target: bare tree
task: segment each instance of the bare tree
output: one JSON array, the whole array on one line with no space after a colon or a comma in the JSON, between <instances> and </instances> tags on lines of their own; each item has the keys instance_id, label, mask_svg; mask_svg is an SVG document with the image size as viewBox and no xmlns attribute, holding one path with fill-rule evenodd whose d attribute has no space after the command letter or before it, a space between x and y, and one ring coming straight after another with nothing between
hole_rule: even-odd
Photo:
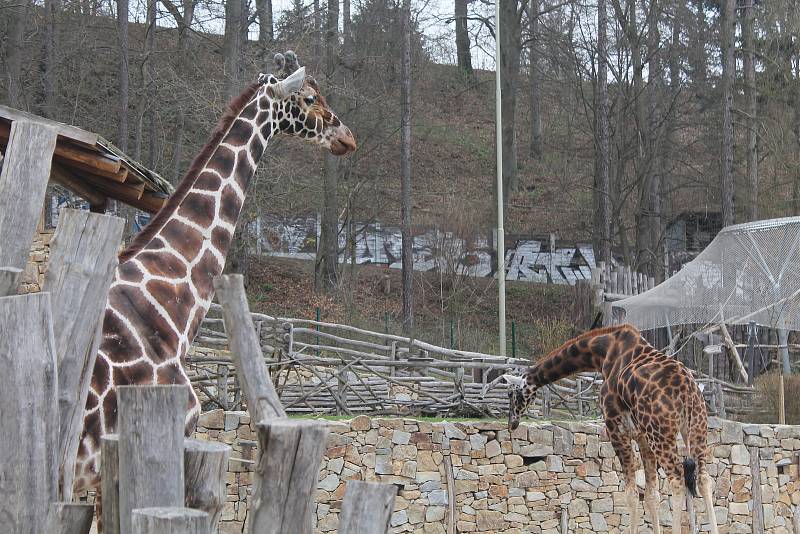
<instances>
[{"instance_id":1,"label":"bare tree","mask_svg":"<svg viewBox=\"0 0 800 534\"><path fill-rule=\"evenodd\" d=\"M754 0L742 0L742 28L743 64L745 83L747 146L747 168L749 192L748 199L748 214L750 220L758 220L758 157L757 142L758 126L757 91L755 73L755 63L754 22L755 18L754 7Z\"/></svg>"},{"instance_id":2,"label":"bare tree","mask_svg":"<svg viewBox=\"0 0 800 534\"><path fill-rule=\"evenodd\" d=\"M331 154L326 154L324 168L324 203L315 271L315 289L323 291L332 291L338 284L340 275L338 261L338 234L339 226L338 189L339 159ZM339 4L338 0L328 0L325 39L326 43L325 54L327 75L329 80L335 81L339 52L339 37L338 26ZM332 92L328 97L328 101L333 107L335 98Z\"/></svg>"},{"instance_id":3,"label":"bare tree","mask_svg":"<svg viewBox=\"0 0 800 534\"><path fill-rule=\"evenodd\" d=\"M273 19L273 9L272 0L256 0L256 8L259 24L259 28L258 41L262 60L266 59L269 47L275 39Z\"/></svg>"},{"instance_id":4,"label":"bare tree","mask_svg":"<svg viewBox=\"0 0 800 534\"><path fill-rule=\"evenodd\" d=\"M529 58L530 98L531 120L531 133L530 156L535 159L539 159L542 154L542 125L540 105L541 101L540 58L540 37L539 32L540 0L530 0L528 17L529 21L529 44L528 48ZM605 6L605 0L598 0L598 11L601 3ZM598 47L600 44L600 37L598 28ZM607 70L607 65L603 59L605 65Z\"/></svg>"},{"instance_id":5,"label":"bare tree","mask_svg":"<svg viewBox=\"0 0 800 534\"><path fill-rule=\"evenodd\" d=\"M609 176L609 163L610 157L608 116L609 112L608 95L607 21L606 0L598 0L597 9L597 70L595 116L595 160L595 166L596 172L594 192L595 200L595 224L594 228L595 240L595 248L598 252L598 261L611 261L611 196ZM539 0L532 0L535 5Z\"/></svg>"},{"instance_id":6,"label":"bare tree","mask_svg":"<svg viewBox=\"0 0 800 534\"><path fill-rule=\"evenodd\" d=\"M501 104L502 126L502 142L503 146L502 163L504 194L504 204L508 203L508 194L518 188L517 145L516 125L517 115L517 90L520 64L521 48L521 17L527 0L523 1L522 5L516 0L501 1L500 14L500 63L502 100Z\"/></svg>"},{"instance_id":7,"label":"bare tree","mask_svg":"<svg viewBox=\"0 0 800 534\"><path fill-rule=\"evenodd\" d=\"M413 253L411 181L411 42L411 11L410 0L403 0L402 27L401 92L401 163L402 215L402 288L403 310L403 331L406 336L413 336Z\"/></svg>"},{"instance_id":8,"label":"bare tree","mask_svg":"<svg viewBox=\"0 0 800 534\"><path fill-rule=\"evenodd\" d=\"M23 85L23 71L22 67L23 55L25 49L24 42L24 35L28 17L28 2L21 2L10 5L5 8L8 14L8 23L9 33L5 49L6 53L8 103L13 107L21 109L26 108Z\"/></svg>"},{"instance_id":9,"label":"bare tree","mask_svg":"<svg viewBox=\"0 0 800 534\"><path fill-rule=\"evenodd\" d=\"M470 0L454 0L455 43L456 44L457 62L459 68L470 80L474 79L474 73L472 63L470 37L468 31L468 18L467 7Z\"/></svg>"},{"instance_id":10,"label":"bare tree","mask_svg":"<svg viewBox=\"0 0 800 534\"><path fill-rule=\"evenodd\" d=\"M156 111L157 89L155 61L155 41L157 21L156 20L157 14L156 5L158 0L148 0L147 5L147 31L145 51L146 71L146 77L144 82L146 87L146 102L145 107L147 116L148 132L148 165L151 169L155 168L158 153L157 148L156 121Z\"/></svg>"},{"instance_id":11,"label":"bare tree","mask_svg":"<svg viewBox=\"0 0 800 534\"><path fill-rule=\"evenodd\" d=\"M239 89L241 45L242 9L242 3L238 0L225 2L225 29L223 47L224 67L226 83L225 92L227 98L232 99L237 93Z\"/></svg>"},{"instance_id":12,"label":"bare tree","mask_svg":"<svg viewBox=\"0 0 800 534\"><path fill-rule=\"evenodd\" d=\"M59 4L58 0L45 0L44 5L45 30L44 35L44 56L43 60L44 66L43 80L44 94L43 116L50 118L56 118L57 109L55 100L56 50L57 33L56 28L56 17L59 10Z\"/></svg>"},{"instance_id":13,"label":"bare tree","mask_svg":"<svg viewBox=\"0 0 800 534\"><path fill-rule=\"evenodd\" d=\"M724 226L733 224L735 220L734 211L734 189L735 185L733 173L733 120L732 122L734 80L735 74L735 0L724 0L722 4L723 9L721 18L722 58L722 78L721 82L723 94L722 135L721 187L722 207L722 221Z\"/></svg>"},{"instance_id":14,"label":"bare tree","mask_svg":"<svg viewBox=\"0 0 800 534\"><path fill-rule=\"evenodd\" d=\"M119 94L118 99L119 106L118 109L116 142L119 148L123 151L127 151L128 139L128 117L129 95L129 53L128 26L129 4L128 0L117 0L117 27L119 54L118 87Z\"/></svg>"}]
</instances>

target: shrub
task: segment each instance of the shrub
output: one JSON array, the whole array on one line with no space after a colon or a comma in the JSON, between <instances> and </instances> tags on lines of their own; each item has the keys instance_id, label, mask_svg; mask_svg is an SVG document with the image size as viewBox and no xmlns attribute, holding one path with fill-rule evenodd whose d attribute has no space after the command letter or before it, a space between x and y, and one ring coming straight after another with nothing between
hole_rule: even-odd
<instances>
[{"instance_id":1,"label":"shrub","mask_svg":"<svg viewBox=\"0 0 800 534\"><path fill-rule=\"evenodd\" d=\"M776 372L759 376L754 384L762 399L764 408L760 418L765 423L778 423L779 415L779 396L780 378ZM800 425L800 375L784 376L784 399L786 414L786 424Z\"/></svg>"}]
</instances>

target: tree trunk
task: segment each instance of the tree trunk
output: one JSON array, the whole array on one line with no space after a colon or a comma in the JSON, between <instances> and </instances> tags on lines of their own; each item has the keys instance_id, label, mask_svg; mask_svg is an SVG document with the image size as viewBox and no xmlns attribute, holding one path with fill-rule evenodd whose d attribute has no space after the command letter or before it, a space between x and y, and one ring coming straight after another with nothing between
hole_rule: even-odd
<instances>
[{"instance_id":1,"label":"tree trunk","mask_svg":"<svg viewBox=\"0 0 800 534\"><path fill-rule=\"evenodd\" d=\"M339 159L331 154L326 154L324 169L324 205L321 226L320 242L318 246L317 259L315 269L315 289L328 292L336 288L339 281L338 248L338 187ZM326 68L328 79L333 82L336 78L339 41L338 34L338 0L328 0L327 10L326 39ZM335 95L330 94L327 100L331 106L334 106Z\"/></svg>"},{"instance_id":2,"label":"tree trunk","mask_svg":"<svg viewBox=\"0 0 800 534\"><path fill-rule=\"evenodd\" d=\"M459 68L471 83L474 78L474 74L471 55L470 40L468 29L467 10L468 0L454 0L455 39L457 55L457 63Z\"/></svg>"},{"instance_id":3,"label":"tree trunk","mask_svg":"<svg viewBox=\"0 0 800 534\"><path fill-rule=\"evenodd\" d=\"M509 0L501 3L501 12L500 33L501 45L500 62L502 102L501 106L503 145L502 165L504 197L504 207L508 204L508 194L518 188L516 123L517 105L517 97L516 92L520 61L520 20L517 8L519 3L515 0Z\"/></svg>"},{"instance_id":4,"label":"tree trunk","mask_svg":"<svg viewBox=\"0 0 800 534\"><path fill-rule=\"evenodd\" d=\"M224 68L226 83L225 92L227 99L232 99L238 94L239 86L239 74L240 70L239 61L241 46L240 40L241 36L242 16L242 3L237 0L225 2L225 29L223 46Z\"/></svg>"},{"instance_id":5,"label":"tree trunk","mask_svg":"<svg viewBox=\"0 0 800 534\"><path fill-rule=\"evenodd\" d=\"M402 281L403 319L403 334L412 338L413 330L413 252L411 182L411 41L411 13L410 0L403 0L402 26L401 95L401 166L402 213Z\"/></svg>"},{"instance_id":6,"label":"tree trunk","mask_svg":"<svg viewBox=\"0 0 800 534\"><path fill-rule=\"evenodd\" d=\"M145 94L147 95L145 107L147 115L148 131L148 167L153 170L156 165L157 155L157 151L155 117L155 110L157 99L157 92L155 66L155 38L157 22L156 21L156 0L148 0L147 7L147 32L145 52L146 70L146 78L145 83L146 89Z\"/></svg>"},{"instance_id":7,"label":"tree trunk","mask_svg":"<svg viewBox=\"0 0 800 534\"><path fill-rule=\"evenodd\" d=\"M175 20L178 25L178 41L177 46L179 74L185 78L189 78L190 74L190 58L187 51L191 35L191 27L193 23L195 4L196 0L184 0L184 12ZM182 175L182 155L184 139L186 116L186 111L185 104L181 99L177 102L178 108L178 114L175 135L172 167L173 169L173 183L177 185Z\"/></svg>"},{"instance_id":8,"label":"tree trunk","mask_svg":"<svg viewBox=\"0 0 800 534\"><path fill-rule=\"evenodd\" d=\"M598 260L607 262L611 260L611 198L609 168L610 157L608 116L609 112L607 79L608 75L607 52L607 16L605 0L598 0L597 7L598 11L597 66L597 80L595 112L596 142L595 165L596 173L594 193L595 197L596 215L594 230L595 234L594 245L597 252ZM533 0L532 6L537 4L539 0Z\"/></svg>"},{"instance_id":9,"label":"tree trunk","mask_svg":"<svg viewBox=\"0 0 800 534\"><path fill-rule=\"evenodd\" d=\"M259 23L259 53L262 61L267 66L268 50L274 39L273 10L272 0L256 0L256 6Z\"/></svg>"},{"instance_id":10,"label":"tree trunk","mask_svg":"<svg viewBox=\"0 0 800 534\"><path fill-rule=\"evenodd\" d=\"M754 46L754 0L743 0L743 19L742 24L743 54L743 63L745 82L745 92L747 120L747 168L749 192L748 205L748 212L749 220L753 221L758 219L758 164L757 141L758 126L757 115L757 93L755 75Z\"/></svg>"},{"instance_id":11,"label":"tree trunk","mask_svg":"<svg viewBox=\"0 0 800 534\"><path fill-rule=\"evenodd\" d=\"M52 119L57 119L57 107L55 99L55 77L57 61L56 58L56 43L57 39L56 24L56 16L59 9L58 0L45 0L44 5L45 28L44 59L44 73L43 77L44 97L43 116Z\"/></svg>"},{"instance_id":12,"label":"tree trunk","mask_svg":"<svg viewBox=\"0 0 800 534\"><path fill-rule=\"evenodd\" d=\"M540 78L539 58L540 54L539 31L539 0L530 0L529 21L529 61L531 124L531 139L530 154L532 158L539 159L542 154L542 127L540 103L541 99ZM605 0L599 0L598 10L601 10L600 2L605 7ZM604 57L603 66L607 69L606 59ZM598 47L602 38L598 34ZM607 129L607 108L606 110L606 131ZM607 94L606 96L606 107L607 105Z\"/></svg>"},{"instance_id":13,"label":"tree trunk","mask_svg":"<svg viewBox=\"0 0 800 534\"><path fill-rule=\"evenodd\" d=\"M733 100L733 87L735 72L735 0L724 0L722 18L722 83L723 95L721 185L722 209L723 226L734 224L734 191L735 183L733 173L733 124L732 120Z\"/></svg>"},{"instance_id":14,"label":"tree trunk","mask_svg":"<svg viewBox=\"0 0 800 534\"><path fill-rule=\"evenodd\" d=\"M8 28L9 32L6 49L6 59L8 83L8 102L10 106L19 109L26 109L23 85L22 57L26 48L24 44L24 34L28 17L27 2L19 2L5 8L8 14Z\"/></svg>"},{"instance_id":15,"label":"tree trunk","mask_svg":"<svg viewBox=\"0 0 800 534\"><path fill-rule=\"evenodd\" d=\"M119 100L116 143L119 148L124 152L128 150L128 118L129 96L129 54L128 31L128 22L129 4L128 0L117 0L117 25L119 52L119 61L118 82Z\"/></svg>"}]
</instances>

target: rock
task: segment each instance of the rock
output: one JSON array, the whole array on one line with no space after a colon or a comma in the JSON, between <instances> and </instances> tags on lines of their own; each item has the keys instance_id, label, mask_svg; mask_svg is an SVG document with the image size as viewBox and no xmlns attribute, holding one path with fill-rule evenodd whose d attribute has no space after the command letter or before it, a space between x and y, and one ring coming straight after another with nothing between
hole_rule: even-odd
<instances>
[{"instance_id":1,"label":"rock","mask_svg":"<svg viewBox=\"0 0 800 534\"><path fill-rule=\"evenodd\" d=\"M589 506L584 499L573 499L568 506L568 512L571 517L586 516L589 512Z\"/></svg>"},{"instance_id":2,"label":"rock","mask_svg":"<svg viewBox=\"0 0 800 534\"><path fill-rule=\"evenodd\" d=\"M398 430L394 430L392 438L392 443L398 445L407 445L410 441L412 435L408 432Z\"/></svg>"},{"instance_id":3,"label":"rock","mask_svg":"<svg viewBox=\"0 0 800 534\"><path fill-rule=\"evenodd\" d=\"M342 473L342 469L344 464L344 458L341 457L332 459L328 463L328 469L337 475Z\"/></svg>"},{"instance_id":4,"label":"rock","mask_svg":"<svg viewBox=\"0 0 800 534\"><path fill-rule=\"evenodd\" d=\"M561 457L556 455L548 455L545 461L546 467L548 472L556 473L563 472L563 461Z\"/></svg>"},{"instance_id":5,"label":"rock","mask_svg":"<svg viewBox=\"0 0 800 534\"><path fill-rule=\"evenodd\" d=\"M478 474L465 469L458 469L455 474L454 478L458 480L479 480Z\"/></svg>"},{"instance_id":6,"label":"rock","mask_svg":"<svg viewBox=\"0 0 800 534\"><path fill-rule=\"evenodd\" d=\"M535 487L539 486L539 478L538 473L529 471L521 473L516 477L515 482L516 487L520 488Z\"/></svg>"},{"instance_id":7,"label":"rock","mask_svg":"<svg viewBox=\"0 0 800 534\"><path fill-rule=\"evenodd\" d=\"M444 520L446 512L446 506L430 506L426 509L425 516L425 522L433 522L440 521Z\"/></svg>"},{"instance_id":8,"label":"rock","mask_svg":"<svg viewBox=\"0 0 800 534\"><path fill-rule=\"evenodd\" d=\"M474 450L478 450L483 449L487 442L487 437L484 435L479 433L475 434L469 436L470 447Z\"/></svg>"},{"instance_id":9,"label":"rock","mask_svg":"<svg viewBox=\"0 0 800 534\"><path fill-rule=\"evenodd\" d=\"M599 513L590 513L589 515L592 528L594 532L601 532L608 531L608 525L603 515Z\"/></svg>"},{"instance_id":10,"label":"rock","mask_svg":"<svg viewBox=\"0 0 800 534\"><path fill-rule=\"evenodd\" d=\"M741 444L743 441L743 431L742 424L734 421L724 420L722 421L721 442L724 444Z\"/></svg>"},{"instance_id":11,"label":"rock","mask_svg":"<svg viewBox=\"0 0 800 534\"><path fill-rule=\"evenodd\" d=\"M390 520L390 525L393 527L398 527L408 522L408 514L406 510L402 510L393 513Z\"/></svg>"},{"instance_id":12,"label":"rock","mask_svg":"<svg viewBox=\"0 0 800 534\"><path fill-rule=\"evenodd\" d=\"M338 487L340 482L338 476L334 474L330 474L320 481L317 487L320 489L327 491L334 491Z\"/></svg>"},{"instance_id":13,"label":"rock","mask_svg":"<svg viewBox=\"0 0 800 534\"><path fill-rule=\"evenodd\" d=\"M350 426L353 431L361 432L370 430L371 426L371 420L369 416L363 415L359 415L352 419L350 423Z\"/></svg>"},{"instance_id":14,"label":"rock","mask_svg":"<svg viewBox=\"0 0 800 534\"><path fill-rule=\"evenodd\" d=\"M523 465L523 460L521 456L512 454L513 455L506 455L504 459L505 465L510 468L519 467Z\"/></svg>"},{"instance_id":15,"label":"rock","mask_svg":"<svg viewBox=\"0 0 800 534\"><path fill-rule=\"evenodd\" d=\"M746 446L738 444L740 445L734 445L731 447L731 451L730 455L731 463L737 465L750 465L750 454Z\"/></svg>"},{"instance_id":16,"label":"rock","mask_svg":"<svg viewBox=\"0 0 800 534\"><path fill-rule=\"evenodd\" d=\"M493 440L486 443L485 448L485 454L487 458L492 458L501 454L501 447L499 441Z\"/></svg>"},{"instance_id":17,"label":"rock","mask_svg":"<svg viewBox=\"0 0 800 534\"><path fill-rule=\"evenodd\" d=\"M433 506L438 505L446 505L448 502L447 494L445 490L434 490L436 491L431 491L428 497L428 501L429 505Z\"/></svg>"},{"instance_id":18,"label":"rock","mask_svg":"<svg viewBox=\"0 0 800 534\"><path fill-rule=\"evenodd\" d=\"M603 498L599 499L592 500L590 506L591 512L600 514L604 513L613 512L613 498Z\"/></svg>"},{"instance_id":19,"label":"rock","mask_svg":"<svg viewBox=\"0 0 800 534\"><path fill-rule=\"evenodd\" d=\"M578 479L572 479L570 482L570 487L575 491L579 491L590 492L595 491L595 487L584 480Z\"/></svg>"},{"instance_id":20,"label":"rock","mask_svg":"<svg viewBox=\"0 0 800 534\"><path fill-rule=\"evenodd\" d=\"M528 457L542 457L554 454L553 445L535 444L530 444L532 445L527 445L520 448L519 453L521 456Z\"/></svg>"},{"instance_id":21,"label":"rock","mask_svg":"<svg viewBox=\"0 0 800 534\"><path fill-rule=\"evenodd\" d=\"M211 430L224 430L225 426L225 413L223 409L219 409L206 412L201 414L198 420L198 426L204 428Z\"/></svg>"},{"instance_id":22,"label":"rock","mask_svg":"<svg viewBox=\"0 0 800 534\"><path fill-rule=\"evenodd\" d=\"M476 514L477 531L483 531L502 530L507 527L507 523L503 517L502 513L498 511L486 510L479 510Z\"/></svg>"},{"instance_id":23,"label":"rock","mask_svg":"<svg viewBox=\"0 0 800 534\"><path fill-rule=\"evenodd\" d=\"M445 436L449 439L454 439L463 440L467 438L466 434L461 430L453 423L444 423L444 432Z\"/></svg>"}]
</instances>

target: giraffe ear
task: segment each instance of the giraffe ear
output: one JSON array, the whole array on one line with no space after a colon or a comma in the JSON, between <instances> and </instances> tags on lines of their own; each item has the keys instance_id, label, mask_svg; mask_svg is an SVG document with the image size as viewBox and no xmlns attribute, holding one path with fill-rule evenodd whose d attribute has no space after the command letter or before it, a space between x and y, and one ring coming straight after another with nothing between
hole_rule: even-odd
<instances>
[{"instance_id":1,"label":"giraffe ear","mask_svg":"<svg viewBox=\"0 0 800 534\"><path fill-rule=\"evenodd\" d=\"M525 385L525 380L521 377L509 374L505 374L501 377L509 384L520 388Z\"/></svg>"}]
</instances>

